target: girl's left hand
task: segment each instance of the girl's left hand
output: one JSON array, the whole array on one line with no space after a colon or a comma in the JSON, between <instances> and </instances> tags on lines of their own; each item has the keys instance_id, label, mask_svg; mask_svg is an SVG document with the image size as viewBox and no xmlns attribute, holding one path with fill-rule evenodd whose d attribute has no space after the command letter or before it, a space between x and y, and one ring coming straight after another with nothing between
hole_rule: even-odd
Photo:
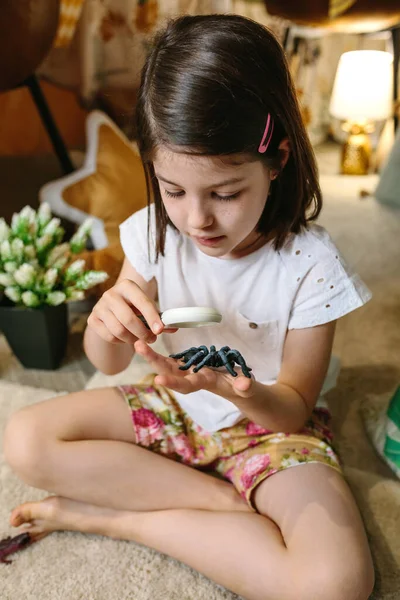
<instances>
[{"instance_id":1,"label":"girl's left hand","mask_svg":"<svg viewBox=\"0 0 400 600\"><path fill-rule=\"evenodd\" d=\"M157 375L155 379L155 383L184 394L195 392L202 389L206 390L226 398L234 402L236 398L249 398L253 395L254 379L245 377L238 368L238 377L232 377L228 372L206 367L202 368L199 372L195 373L191 370L183 371L178 368L184 363L175 359L167 357L157 353L148 345L143 340L138 340L134 345L135 351L143 357L151 366L153 370Z\"/></svg>"}]
</instances>

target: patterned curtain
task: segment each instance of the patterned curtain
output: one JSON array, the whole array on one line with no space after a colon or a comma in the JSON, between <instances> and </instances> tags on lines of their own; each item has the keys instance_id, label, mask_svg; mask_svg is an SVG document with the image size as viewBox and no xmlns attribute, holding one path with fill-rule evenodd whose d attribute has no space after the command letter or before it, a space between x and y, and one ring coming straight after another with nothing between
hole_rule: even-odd
<instances>
[{"instance_id":1,"label":"patterned curtain","mask_svg":"<svg viewBox=\"0 0 400 600\"><path fill-rule=\"evenodd\" d=\"M135 88L138 84L140 71L150 38L154 30L168 18L183 14L202 14L231 12L246 15L273 28L280 37L284 32L284 20L268 17L262 0L62 0L61 23L54 48L42 66L40 72L46 78L59 84L75 88L86 103L90 104L99 90L106 88Z\"/></svg>"}]
</instances>

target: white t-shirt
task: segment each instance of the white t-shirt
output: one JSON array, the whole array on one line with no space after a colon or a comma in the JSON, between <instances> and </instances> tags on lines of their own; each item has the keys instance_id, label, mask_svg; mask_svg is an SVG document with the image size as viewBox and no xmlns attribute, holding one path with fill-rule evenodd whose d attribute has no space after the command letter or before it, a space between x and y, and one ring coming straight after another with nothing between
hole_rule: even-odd
<instances>
[{"instance_id":1,"label":"white t-shirt","mask_svg":"<svg viewBox=\"0 0 400 600\"><path fill-rule=\"evenodd\" d=\"M325 229L315 225L297 235L292 233L282 249L276 252L270 242L246 257L230 260L211 257L200 251L189 238L168 227L166 235L165 254L154 263L154 250L148 255L147 208L143 208L120 225L121 241L126 257L139 274L147 281L155 277L158 287L160 310L189 306L207 306L215 308L223 317L220 325L192 329L181 329L173 335L165 334L163 340L168 353L177 353L193 346L216 346L217 350L225 345L240 351L257 380L265 384L276 383L281 366L286 330L306 328L332 321L361 306L370 299L371 294L356 274L350 271ZM231 426L240 421L243 415L235 405L224 398L204 390L185 395L174 392L178 402L194 421L210 432ZM155 233L155 219L152 211L150 234L150 247L154 249Z\"/></svg>"}]
</instances>

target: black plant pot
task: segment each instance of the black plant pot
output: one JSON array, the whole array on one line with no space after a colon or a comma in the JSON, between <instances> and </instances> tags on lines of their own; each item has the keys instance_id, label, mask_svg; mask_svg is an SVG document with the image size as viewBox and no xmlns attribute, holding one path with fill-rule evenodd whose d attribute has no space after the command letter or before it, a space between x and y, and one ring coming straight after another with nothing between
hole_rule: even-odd
<instances>
[{"instance_id":1,"label":"black plant pot","mask_svg":"<svg viewBox=\"0 0 400 600\"><path fill-rule=\"evenodd\" d=\"M68 309L66 303L58 306L47 306L35 309L19 307L9 304L4 299L0 304L0 327L14 353L24 367L35 369L53 370L59 366L65 354L68 337Z\"/></svg>"}]
</instances>

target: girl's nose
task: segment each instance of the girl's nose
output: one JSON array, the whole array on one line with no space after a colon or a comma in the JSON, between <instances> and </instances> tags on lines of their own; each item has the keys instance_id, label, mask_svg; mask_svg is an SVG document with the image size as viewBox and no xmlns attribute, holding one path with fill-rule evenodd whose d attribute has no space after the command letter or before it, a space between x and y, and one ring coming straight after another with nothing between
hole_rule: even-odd
<instances>
[{"instance_id":1,"label":"girl's nose","mask_svg":"<svg viewBox=\"0 0 400 600\"><path fill-rule=\"evenodd\" d=\"M190 202L188 208L188 227L190 231L195 231L203 229L209 227L213 222L213 216L210 210L208 209L207 202L203 200L195 200Z\"/></svg>"}]
</instances>

